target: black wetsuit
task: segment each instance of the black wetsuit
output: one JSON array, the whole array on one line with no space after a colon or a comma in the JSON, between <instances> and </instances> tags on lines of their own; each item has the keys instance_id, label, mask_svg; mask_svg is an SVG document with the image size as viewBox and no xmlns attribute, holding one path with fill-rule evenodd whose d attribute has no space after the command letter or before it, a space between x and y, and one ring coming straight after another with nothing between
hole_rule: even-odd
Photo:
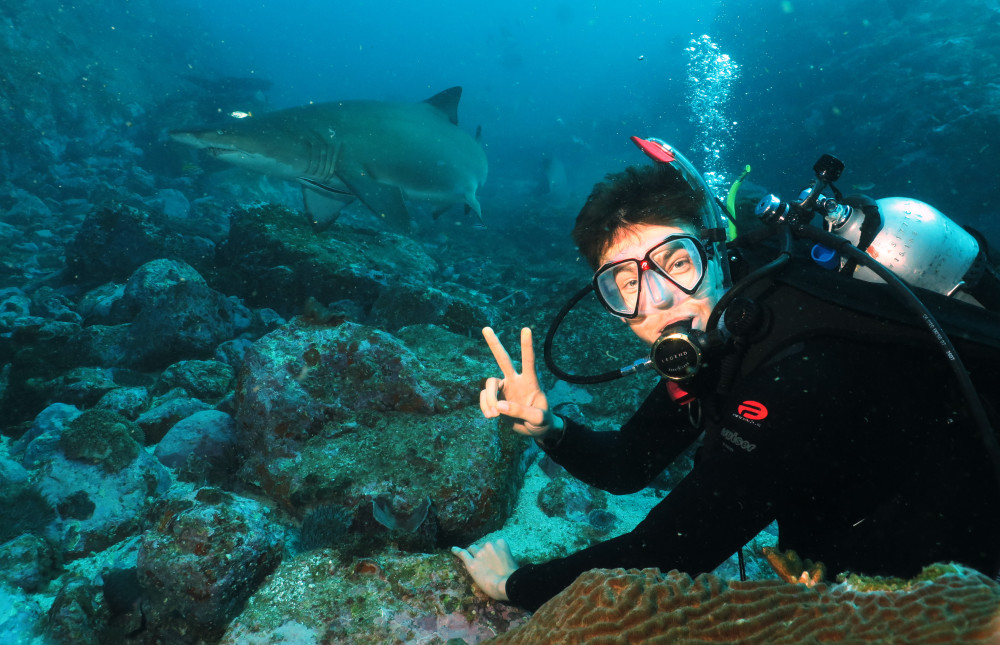
<instances>
[{"instance_id":1,"label":"black wetsuit","mask_svg":"<svg viewBox=\"0 0 1000 645\"><path fill-rule=\"evenodd\" d=\"M693 574L713 570L775 519L779 528L779 548L796 550L801 557L824 562L830 575L846 571L909 577L934 561L956 561L995 575L1000 551L1000 495L991 462L943 358L937 353L879 339L838 336L820 331L790 341L738 377L726 394L703 396L705 440L692 470L632 532L547 563L520 567L508 580L506 589L512 603L533 610L571 583L580 573L593 568L642 568L677 569ZM620 432L595 432L569 420L562 440L547 453L580 480L616 494L640 491L700 435L660 382ZM969 367L973 374L995 381L979 389L984 396L996 397L996 363Z\"/></svg>"}]
</instances>

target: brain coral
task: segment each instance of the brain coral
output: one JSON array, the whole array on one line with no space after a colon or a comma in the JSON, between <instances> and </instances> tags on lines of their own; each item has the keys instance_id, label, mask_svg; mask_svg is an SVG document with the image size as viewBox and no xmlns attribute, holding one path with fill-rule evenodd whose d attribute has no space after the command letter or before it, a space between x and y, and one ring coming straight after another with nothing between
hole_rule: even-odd
<instances>
[{"instance_id":1,"label":"brain coral","mask_svg":"<svg viewBox=\"0 0 1000 645\"><path fill-rule=\"evenodd\" d=\"M919 576L895 588L867 591L859 590L857 578L837 585L819 584L813 587L776 580L731 582L706 574L693 578L676 570L663 574L656 570L594 570L581 575L570 587L541 607L528 623L489 642L495 644L663 644L723 643L738 644L865 643L1000 643L1000 585L980 573L957 565L932 565Z\"/></svg>"}]
</instances>

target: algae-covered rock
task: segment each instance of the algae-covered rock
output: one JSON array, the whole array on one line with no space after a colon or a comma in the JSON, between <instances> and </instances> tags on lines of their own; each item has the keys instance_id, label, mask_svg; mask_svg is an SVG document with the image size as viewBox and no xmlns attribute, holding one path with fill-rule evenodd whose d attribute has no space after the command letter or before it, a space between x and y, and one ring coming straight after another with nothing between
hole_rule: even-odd
<instances>
[{"instance_id":1,"label":"algae-covered rock","mask_svg":"<svg viewBox=\"0 0 1000 645\"><path fill-rule=\"evenodd\" d=\"M29 592L40 591L57 573L59 568L57 555L49 542L40 536L29 534L23 534L16 538L0 545L0 581L12 586L18 587Z\"/></svg>"},{"instance_id":2,"label":"algae-covered rock","mask_svg":"<svg viewBox=\"0 0 1000 645\"><path fill-rule=\"evenodd\" d=\"M150 396L147 388L140 386L129 386L116 388L104 394L97 403L95 407L115 412L131 420L135 420L148 406L150 402Z\"/></svg>"},{"instance_id":3,"label":"algae-covered rock","mask_svg":"<svg viewBox=\"0 0 1000 645\"><path fill-rule=\"evenodd\" d=\"M70 423L62 433L60 440L60 447L67 458L99 465L107 472L112 473L117 472L133 461L139 454L143 433L138 425L122 416L109 410L93 409L84 412Z\"/></svg>"},{"instance_id":4,"label":"algae-covered rock","mask_svg":"<svg viewBox=\"0 0 1000 645\"><path fill-rule=\"evenodd\" d=\"M100 596L99 586L80 578L73 578L59 589L48 611L45 632L47 642L60 643L73 643L81 645L100 645L101 641L98 635L106 629L110 616Z\"/></svg>"},{"instance_id":5,"label":"algae-covered rock","mask_svg":"<svg viewBox=\"0 0 1000 645\"><path fill-rule=\"evenodd\" d=\"M48 382L45 387L53 400L76 405L82 408L94 406L104 395L118 387L113 378L112 370L104 368L92 367L77 367L69 370L58 377Z\"/></svg>"},{"instance_id":6,"label":"algae-covered rock","mask_svg":"<svg viewBox=\"0 0 1000 645\"><path fill-rule=\"evenodd\" d=\"M437 264L415 240L396 234L338 226L335 230L319 236L305 223L300 215L280 206L271 204L234 210L232 214L229 237L219 250L218 259L225 267L219 271L220 288L243 297L253 306L271 308L285 316L297 315L310 296L325 305L342 300L355 301L366 313L383 292L395 289L401 283L426 284L437 270Z\"/></svg>"},{"instance_id":7,"label":"algae-covered rock","mask_svg":"<svg viewBox=\"0 0 1000 645\"><path fill-rule=\"evenodd\" d=\"M149 212L126 205L114 204L95 210L87 215L72 241L66 246L66 259L71 279L79 284L90 285L128 278L131 273L145 262L164 258L181 260L204 268L214 255L214 246L204 238L180 236L166 231L154 221Z\"/></svg>"},{"instance_id":8,"label":"algae-covered rock","mask_svg":"<svg viewBox=\"0 0 1000 645\"><path fill-rule=\"evenodd\" d=\"M425 515L437 524L430 544L467 543L500 526L513 507L522 476L520 456L526 443L519 436L484 418L478 408L479 381L489 361L480 345L467 338L432 327L411 330L407 337L422 350L417 354L395 336L351 322L324 328L302 323L273 332L260 340L248 351L235 396L238 443L244 456L241 478L300 517L316 506L333 503L351 510L353 531L369 531L373 548L379 545L375 534L410 524L408 518L430 498L431 506ZM385 521L387 513L400 521Z\"/></svg>"},{"instance_id":9,"label":"algae-covered rock","mask_svg":"<svg viewBox=\"0 0 1000 645\"><path fill-rule=\"evenodd\" d=\"M152 525L143 535L137 560L144 615L157 642L184 644L216 641L260 583L280 563L283 544L283 531L271 521L267 509L255 501L210 488L202 488L190 495L165 500L151 515Z\"/></svg>"},{"instance_id":10,"label":"algae-covered rock","mask_svg":"<svg viewBox=\"0 0 1000 645\"><path fill-rule=\"evenodd\" d=\"M393 643L479 643L526 621L527 612L488 598L474 588L458 561L449 554L405 554L390 550L366 558L344 559L333 548L310 552L282 564L266 584L251 598L242 614L229 626L221 644L262 645L272 643L353 643L359 645Z\"/></svg>"},{"instance_id":11,"label":"algae-covered rock","mask_svg":"<svg viewBox=\"0 0 1000 645\"><path fill-rule=\"evenodd\" d=\"M494 324L499 318L497 308L487 295L453 283L432 286L425 284L403 284L383 291L373 305L370 314L370 322L382 328L395 332L401 328L413 325L435 324L454 332L464 334L479 330L484 326Z\"/></svg>"},{"instance_id":12,"label":"algae-covered rock","mask_svg":"<svg viewBox=\"0 0 1000 645\"><path fill-rule=\"evenodd\" d=\"M56 518L56 513L48 499L33 485L26 483L5 485L0 492L0 544L25 533L45 535L50 525Z\"/></svg>"},{"instance_id":13,"label":"algae-covered rock","mask_svg":"<svg viewBox=\"0 0 1000 645\"><path fill-rule=\"evenodd\" d=\"M182 388L193 397L202 400L217 400L229 393L235 374L233 368L228 364L212 360L186 360L174 364L166 368L161 374L154 388L154 393L158 394L176 387Z\"/></svg>"},{"instance_id":14,"label":"algae-covered rock","mask_svg":"<svg viewBox=\"0 0 1000 645\"><path fill-rule=\"evenodd\" d=\"M143 369L155 369L183 359L211 357L219 344L236 336L237 318L249 317L249 312L236 301L209 287L192 268L179 262L153 261L139 268L126 284L123 306L138 307L130 329L125 366Z\"/></svg>"},{"instance_id":15,"label":"algae-covered rock","mask_svg":"<svg viewBox=\"0 0 1000 645\"><path fill-rule=\"evenodd\" d=\"M138 534L142 529L142 515L150 502L166 492L170 485L169 473L156 458L140 448L137 456L114 473L106 470L107 462L95 463L68 458L58 451L37 468L34 480L38 489L45 499L57 509L61 521L53 525L56 541L60 544L64 557L69 560L80 558Z\"/></svg>"}]
</instances>

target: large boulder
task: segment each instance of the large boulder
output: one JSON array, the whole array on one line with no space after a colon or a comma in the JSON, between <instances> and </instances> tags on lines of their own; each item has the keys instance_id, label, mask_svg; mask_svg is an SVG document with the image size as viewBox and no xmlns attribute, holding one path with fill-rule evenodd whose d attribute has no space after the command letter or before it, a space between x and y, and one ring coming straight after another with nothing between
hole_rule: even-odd
<instances>
[{"instance_id":1,"label":"large boulder","mask_svg":"<svg viewBox=\"0 0 1000 645\"><path fill-rule=\"evenodd\" d=\"M136 424L108 410L93 409L77 416L63 428L56 426L33 440L26 450L26 454L32 454L32 447L39 444L46 445L45 458L39 461L31 479L38 491L57 512L60 520L55 526L64 557L74 559L101 550L141 531L141 517L150 500L166 492L170 485L169 472L140 445L142 431Z\"/></svg>"},{"instance_id":2,"label":"large boulder","mask_svg":"<svg viewBox=\"0 0 1000 645\"><path fill-rule=\"evenodd\" d=\"M428 284L439 268L415 240L391 233L341 227L326 235L317 235L301 216L281 206L271 204L234 210L231 217L229 238L218 250L220 289L243 297L253 306L272 308L284 316L298 315L309 297L324 305L343 300L353 301L366 313L381 295L403 284Z\"/></svg>"},{"instance_id":3,"label":"large boulder","mask_svg":"<svg viewBox=\"0 0 1000 645\"><path fill-rule=\"evenodd\" d=\"M495 305L486 294L452 283L445 283L435 286L424 284L403 284L382 292L373 304L368 320L372 324L394 333L404 327L421 324L435 324L462 335L487 325L493 325L500 318Z\"/></svg>"},{"instance_id":4,"label":"large boulder","mask_svg":"<svg viewBox=\"0 0 1000 645\"><path fill-rule=\"evenodd\" d=\"M146 618L148 641L179 644L214 642L221 636L227 625L241 610L245 601L281 561L284 534L281 528L272 523L267 509L255 501L235 496L213 488L202 488L190 494L165 499L150 516L151 526L142 536L137 559L137 566L143 614Z\"/></svg>"},{"instance_id":5,"label":"large boulder","mask_svg":"<svg viewBox=\"0 0 1000 645\"><path fill-rule=\"evenodd\" d=\"M422 347L419 355L399 339L384 332L350 322L327 328L298 324L277 330L260 339L248 352L235 397L238 444L243 451L242 480L301 517L319 507L334 505L346 510L353 531L416 531L425 520L437 524L429 529L430 544L465 544L501 526L513 507L522 478L521 454L526 444L517 435L484 418L478 410L479 377L487 372L490 360L480 343L431 326L409 330L414 345Z\"/></svg>"},{"instance_id":6,"label":"large boulder","mask_svg":"<svg viewBox=\"0 0 1000 645\"><path fill-rule=\"evenodd\" d=\"M122 323L114 325L92 325L81 329L74 339L73 361L79 365L93 364L149 370L161 369L174 362L186 359L208 358L213 356L218 345L235 337L252 325L253 314L236 299L215 291L193 267L181 261L158 259L146 263L133 272L125 284L122 296L111 307L110 317Z\"/></svg>"},{"instance_id":7,"label":"large boulder","mask_svg":"<svg viewBox=\"0 0 1000 645\"><path fill-rule=\"evenodd\" d=\"M185 481L224 482L230 477L235 464L232 458L235 452L234 423L230 415L218 410L203 410L181 420L168 431L156 447L154 454L164 465L174 469L178 479Z\"/></svg>"},{"instance_id":8,"label":"large boulder","mask_svg":"<svg viewBox=\"0 0 1000 645\"><path fill-rule=\"evenodd\" d=\"M130 328L128 364L143 369L154 369L182 359L211 357L218 345L236 336L236 318L249 318L249 313L239 303L210 288L194 269L180 261L155 260L140 267L126 283L122 306L135 308L136 313Z\"/></svg>"},{"instance_id":9,"label":"large boulder","mask_svg":"<svg viewBox=\"0 0 1000 645\"><path fill-rule=\"evenodd\" d=\"M115 204L95 210L86 217L75 237L66 246L67 277L73 282L84 285L95 285L110 281L123 281L144 263L161 258L174 259L203 268L207 267L214 257L214 244L205 238L183 236L165 231L147 211L120 204Z\"/></svg>"}]
</instances>

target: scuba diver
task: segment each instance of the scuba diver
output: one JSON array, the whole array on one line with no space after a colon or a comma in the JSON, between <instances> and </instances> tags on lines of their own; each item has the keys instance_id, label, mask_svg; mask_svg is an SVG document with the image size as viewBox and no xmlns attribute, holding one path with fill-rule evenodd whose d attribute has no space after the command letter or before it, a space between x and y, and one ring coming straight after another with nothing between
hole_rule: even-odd
<instances>
[{"instance_id":1,"label":"scuba diver","mask_svg":"<svg viewBox=\"0 0 1000 645\"><path fill-rule=\"evenodd\" d=\"M655 163L627 169L596 185L577 218L571 237L594 270L593 280L561 311L546 340L546 361L558 378L580 383L601 381L651 367L663 377L620 431L596 431L551 411L536 374L531 330L522 329L520 372L491 328L482 330L502 374L486 379L479 403L486 418L504 417L577 479L615 494L633 493L648 485L689 446L701 439L693 468L632 531L548 562L519 566L503 539L452 550L485 594L533 611L593 568L677 569L693 575L714 570L775 520L779 529L779 548L825 564L827 571L910 577L932 562L955 561L995 576L1000 568L1000 457L995 433L1000 379L1000 323L997 272L983 238L964 231L926 203L902 199L843 198L833 185L844 165L827 155L815 166L816 180L794 203L767 196L756 209L765 225L737 238L707 184L679 152L659 140L632 138ZM565 373L550 360L553 335L565 312L589 293L651 348L650 357L611 373L588 377ZM803 258L798 249L807 238L820 242ZM767 234L782 240L777 258L774 245L759 241ZM818 213L826 230L808 223ZM870 258L878 254L894 271Z\"/></svg>"}]
</instances>

